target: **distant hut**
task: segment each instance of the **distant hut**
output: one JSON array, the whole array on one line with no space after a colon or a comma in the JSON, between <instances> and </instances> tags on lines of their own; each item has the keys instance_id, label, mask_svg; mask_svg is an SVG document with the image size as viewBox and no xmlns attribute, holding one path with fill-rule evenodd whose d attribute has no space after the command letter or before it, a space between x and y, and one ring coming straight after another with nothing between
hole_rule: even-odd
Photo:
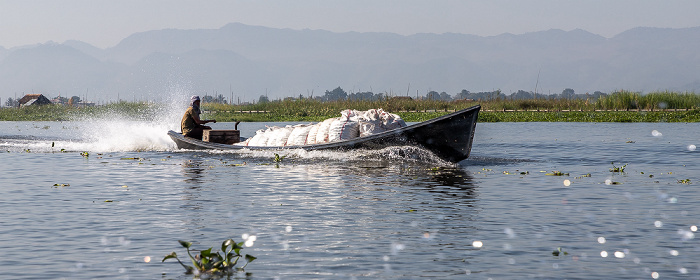
<instances>
[{"instance_id":1,"label":"distant hut","mask_svg":"<svg viewBox=\"0 0 700 280\"><path fill-rule=\"evenodd\" d=\"M20 107L21 107L33 105L44 105L51 104L51 101L47 98L41 94L27 94L18 101Z\"/></svg>"}]
</instances>

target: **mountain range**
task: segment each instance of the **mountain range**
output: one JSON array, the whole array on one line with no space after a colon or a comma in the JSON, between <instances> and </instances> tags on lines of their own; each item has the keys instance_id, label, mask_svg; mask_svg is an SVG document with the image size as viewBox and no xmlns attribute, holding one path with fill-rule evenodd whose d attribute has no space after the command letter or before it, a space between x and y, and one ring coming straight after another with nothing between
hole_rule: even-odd
<instances>
[{"instance_id":1,"label":"mountain range","mask_svg":"<svg viewBox=\"0 0 700 280\"><path fill-rule=\"evenodd\" d=\"M580 29L569 31L555 29L518 35L506 34L486 37L454 33L402 35L390 33L337 33L321 30L303 30L281 29L232 23L219 28L190 30L168 29L135 33L111 48L101 49L80 41L53 42L7 49L0 46L0 98L19 97L25 93L42 93L50 97L78 95L92 101L112 101L117 99L164 100L173 96L204 95L221 95L243 101L252 101L265 94L271 99L293 96L321 96L325 91L340 87L349 92L369 91L394 95L424 96L430 90L455 94L465 89L473 92L499 90L507 94L521 90L549 94L560 93L569 87L578 93L609 92L621 89L646 92L664 90L700 92L700 27L674 29L641 27L628 30L609 39Z\"/></svg>"}]
</instances>

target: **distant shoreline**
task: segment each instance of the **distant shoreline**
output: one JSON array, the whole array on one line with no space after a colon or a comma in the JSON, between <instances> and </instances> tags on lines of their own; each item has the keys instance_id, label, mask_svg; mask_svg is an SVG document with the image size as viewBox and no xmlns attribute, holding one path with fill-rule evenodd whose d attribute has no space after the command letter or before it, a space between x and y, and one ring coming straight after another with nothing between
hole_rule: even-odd
<instances>
[{"instance_id":1,"label":"distant shoreline","mask_svg":"<svg viewBox=\"0 0 700 280\"><path fill-rule=\"evenodd\" d=\"M480 111L478 122L491 122L617 122L622 123L645 122L649 123L668 122L700 122L700 110L658 111L572 111L568 110L556 111ZM208 118L212 118L225 122L241 121L246 122L319 122L334 116L302 117L295 117L283 118L264 113L217 112L217 113L204 115ZM440 111L436 112L394 112L407 122L420 122L429 120L452 112Z\"/></svg>"},{"instance_id":2,"label":"distant shoreline","mask_svg":"<svg viewBox=\"0 0 700 280\"><path fill-rule=\"evenodd\" d=\"M691 123L700 122L700 109L631 110L605 110L563 110L482 110L479 114L478 122L484 123L493 122L613 122L626 123L645 122L649 123L668 122L682 122ZM47 108L2 108L0 112L0 121L80 121L104 118L108 114L114 114L113 110L93 109L88 111L84 108L52 111ZM220 122L232 122L236 121L249 122L319 122L332 117L337 117L340 113L329 115L281 115L266 111L204 111L202 118L215 119ZM392 111L408 122L419 122L429 120L453 112L453 110L428 110L420 112L410 111ZM135 120L151 120L158 114L154 112L124 112L118 113Z\"/></svg>"},{"instance_id":3,"label":"distant shoreline","mask_svg":"<svg viewBox=\"0 0 700 280\"><path fill-rule=\"evenodd\" d=\"M482 109L479 116L479 122L700 122L700 95L691 93L660 92L643 95L633 92L621 91L597 99L587 98L549 98L525 99L499 98L483 100L460 99L456 100L414 99L407 97L385 97L373 100L348 100L324 101L308 98L295 98L246 104L202 103L203 118L212 119L222 122L242 121L247 122L316 122L339 116L341 111L351 109L362 111L381 108L385 111L398 114L407 122L421 122L476 105L481 105ZM19 108L0 108L0 121L64 121L112 118L116 115L128 119L147 121L160 118L163 113L174 110L163 104L144 102L130 102L122 101L104 105L79 107L57 104L36 106L32 105Z\"/></svg>"}]
</instances>

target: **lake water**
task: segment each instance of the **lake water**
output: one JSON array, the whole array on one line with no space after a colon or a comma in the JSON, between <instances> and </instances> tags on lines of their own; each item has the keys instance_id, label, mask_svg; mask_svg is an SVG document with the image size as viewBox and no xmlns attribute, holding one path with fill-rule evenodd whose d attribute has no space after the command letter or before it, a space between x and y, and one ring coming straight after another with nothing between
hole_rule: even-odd
<instances>
[{"instance_id":1,"label":"lake water","mask_svg":"<svg viewBox=\"0 0 700 280\"><path fill-rule=\"evenodd\" d=\"M176 151L165 133L172 125L109 120L94 122L0 122L0 249L0 272L5 279L192 279L175 260L161 261L170 251L187 256L176 240L194 241L194 249L218 248L225 238L250 242L242 252L258 257L245 269L250 279L695 279L700 278L700 245L696 226L700 225L700 150L700 124L536 123L478 123L471 158L456 165L441 162L425 152L407 147L373 151L341 152L277 152L286 157L279 165L273 162L274 152L239 152L235 153ZM251 136L257 128L280 123L241 124L242 136ZM609 171L614 166L625 166L623 174ZM232 128L231 123L217 123L215 129ZM559 171L563 176L547 175ZM241 274L230 278L247 278Z\"/></svg>"}]
</instances>

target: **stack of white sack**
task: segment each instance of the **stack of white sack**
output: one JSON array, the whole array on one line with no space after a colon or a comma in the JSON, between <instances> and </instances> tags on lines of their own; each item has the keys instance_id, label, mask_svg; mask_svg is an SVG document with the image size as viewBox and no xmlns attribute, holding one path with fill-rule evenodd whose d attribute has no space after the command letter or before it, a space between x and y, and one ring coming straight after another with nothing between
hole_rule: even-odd
<instances>
[{"instance_id":1,"label":"stack of white sack","mask_svg":"<svg viewBox=\"0 0 700 280\"><path fill-rule=\"evenodd\" d=\"M263 129L257 131L255 136L243 142L237 143L234 145L251 146L297 146L315 144L320 144L352 139L371 135L406 126L406 123L397 115L386 112L381 109L371 109L367 111L347 110L341 111L341 117L326 119L325 121L315 124L304 124L292 126L280 127L270 127Z\"/></svg>"}]
</instances>

